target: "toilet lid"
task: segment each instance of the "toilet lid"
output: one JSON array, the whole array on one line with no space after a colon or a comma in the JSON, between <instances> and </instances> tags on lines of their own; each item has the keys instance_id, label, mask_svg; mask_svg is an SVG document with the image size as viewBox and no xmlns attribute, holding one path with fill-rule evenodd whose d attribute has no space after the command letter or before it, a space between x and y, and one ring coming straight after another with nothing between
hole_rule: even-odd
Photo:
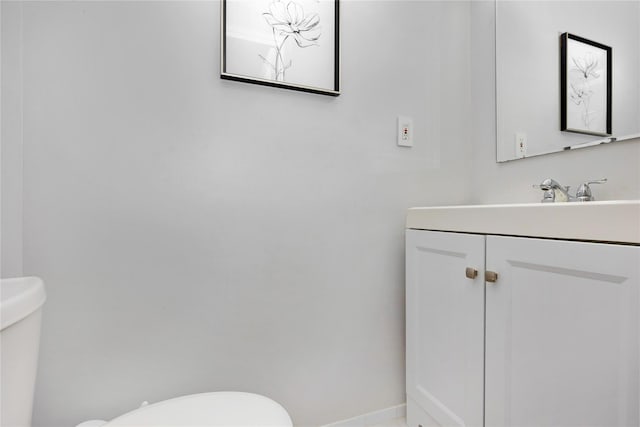
<instances>
[{"instance_id":1,"label":"toilet lid","mask_svg":"<svg viewBox=\"0 0 640 427\"><path fill-rule=\"evenodd\" d=\"M129 426L203 426L273 426L292 427L292 422L286 410L279 403L260 395L241 392L211 392L184 396L148 405L135 410L118 417L107 423L104 427Z\"/></svg>"}]
</instances>

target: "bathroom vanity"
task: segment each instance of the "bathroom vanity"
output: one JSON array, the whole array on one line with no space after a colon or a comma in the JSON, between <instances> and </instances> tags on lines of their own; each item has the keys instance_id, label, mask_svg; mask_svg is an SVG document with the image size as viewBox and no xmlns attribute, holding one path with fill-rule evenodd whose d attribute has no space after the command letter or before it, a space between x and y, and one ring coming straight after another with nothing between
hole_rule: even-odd
<instances>
[{"instance_id":1,"label":"bathroom vanity","mask_svg":"<svg viewBox=\"0 0 640 427\"><path fill-rule=\"evenodd\" d=\"M503 426L526 425L544 426L577 425L624 426L640 424L639 389L640 223L640 201L604 202L414 208L408 211L406 236L407 366L407 422L410 427L439 425L456 426Z\"/></svg>"}]
</instances>

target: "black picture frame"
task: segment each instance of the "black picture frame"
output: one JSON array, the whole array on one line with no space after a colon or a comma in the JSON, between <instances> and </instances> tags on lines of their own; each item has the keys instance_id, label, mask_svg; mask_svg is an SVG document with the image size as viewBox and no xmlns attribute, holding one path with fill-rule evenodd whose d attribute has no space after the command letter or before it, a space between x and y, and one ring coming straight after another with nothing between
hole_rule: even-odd
<instances>
[{"instance_id":1,"label":"black picture frame","mask_svg":"<svg viewBox=\"0 0 640 427\"><path fill-rule=\"evenodd\" d=\"M561 131L601 136L608 136L612 134L612 80L613 76L612 47L566 32L560 35L560 56L561 68L560 72L561 114Z\"/></svg>"},{"instance_id":2,"label":"black picture frame","mask_svg":"<svg viewBox=\"0 0 640 427\"><path fill-rule=\"evenodd\" d=\"M283 0L273 0L265 10L265 1L251 0L221 0L221 44L220 75L221 79L248 83L332 96L340 96L340 0ZM289 68L302 64L294 78L290 78ZM284 46L291 56L298 55L295 59L285 58ZM238 27L252 36L238 35ZM249 10L251 16L242 16ZM270 38L271 46L264 41ZM235 7L242 1L243 7ZM250 10L253 2L256 10ZM299 71L306 67L307 73ZM319 10L310 9L315 7Z\"/></svg>"}]
</instances>

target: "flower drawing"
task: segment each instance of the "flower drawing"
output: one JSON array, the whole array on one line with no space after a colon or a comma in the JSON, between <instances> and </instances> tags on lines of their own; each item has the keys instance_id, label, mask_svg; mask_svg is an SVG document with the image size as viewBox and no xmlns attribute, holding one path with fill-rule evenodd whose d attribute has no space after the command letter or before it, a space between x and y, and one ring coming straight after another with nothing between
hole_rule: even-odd
<instances>
[{"instance_id":1,"label":"flower drawing","mask_svg":"<svg viewBox=\"0 0 640 427\"><path fill-rule=\"evenodd\" d=\"M584 79L588 79L590 77L597 78L601 75L595 71L598 66L598 61L591 52L587 52L583 58L571 58L575 66L574 70L579 71L584 78Z\"/></svg>"},{"instance_id":2,"label":"flower drawing","mask_svg":"<svg viewBox=\"0 0 640 427\"><path fill-rule=\"evenodd\" d=\"M592 89L592 83L601 77L598 71L598 60L591 52L587 52L581 57L572 57L573 66L570 71L569 78L570 91L569 96L572 102L577 106L581 106L581 118L584 125L589 130L592 119L595 112L590 109L590 104L591 98L594 93Z\"/></svg>"},{"instance_id":3,"label":"flower drawing","mask_svg":"<svg viewBox=\"0 0 640 427\"><path fill-rule=\"evenodd\" d=\"M298 3L294 1L285 2L280 0L274 0L269 5L269 11L262 14L267 23L271 27L274 43L274 60L270 61L262 55L258 55L269 66L273 73L273 79L277 81L285 81L285 71L292 66L292 61L286 62L283 56L283 49L286 43L289 39L293 39L298 47L305 48L318 45L318 41L321 35L320 28L320 16L316 13L305 14L303 7Z\"/></svg>"},{"instance_id":4,"label":"flower drawing","mask_svg":"<svg viewBox=\"0 0 640 427\"><path fill-rule=\"evenodd\" d=\"M589 107L591 97L593 94L593 92L586 83L572 82L570 84L571 91L570 92L570 98L573 103L578 106L582 106L582 112L581 117L584 124L587 129L589 128L591 117L593 113Z\"/></svg>"}]
</instances>

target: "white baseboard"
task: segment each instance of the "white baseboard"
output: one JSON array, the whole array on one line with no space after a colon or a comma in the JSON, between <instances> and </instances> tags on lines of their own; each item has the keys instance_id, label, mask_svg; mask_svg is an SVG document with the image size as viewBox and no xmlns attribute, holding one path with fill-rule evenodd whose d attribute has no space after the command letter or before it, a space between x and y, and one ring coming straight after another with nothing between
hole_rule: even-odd
<instances>
[{"instance_id":1,"label":"white baseboard","mask_svg":"<svg viewBox=\"0 0 640 427\"><path fill-rule=\"evenodd\" d=\"M384 425L384 423L398 418L406 417L406 403L398 405L364 414L322 426L323 427L363 427Z\"/></svg>"}]
</instances>

